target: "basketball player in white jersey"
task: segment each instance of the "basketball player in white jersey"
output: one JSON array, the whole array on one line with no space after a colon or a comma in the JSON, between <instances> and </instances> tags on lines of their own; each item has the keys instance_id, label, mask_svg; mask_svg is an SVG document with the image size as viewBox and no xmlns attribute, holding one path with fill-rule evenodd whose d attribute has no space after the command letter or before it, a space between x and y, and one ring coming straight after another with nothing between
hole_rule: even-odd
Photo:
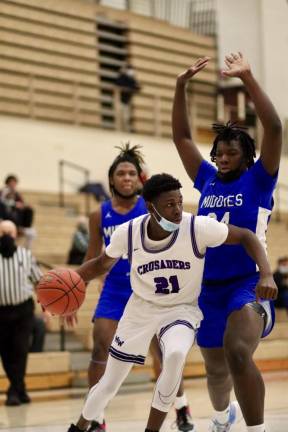
<instances>
[{"instance_id":1,"label":"basketball player in white jersey","mask_svg":"<svg viewBox=\"0 0 288 432\"><path fill-rule=\"evenodd\" d=\"M255 234L249 230L222 223L205 216L195 216L182 212L182 196L180 192L181 185L178 180L167 174L159 174L151 177L144 185L143 195L149 214L140 216L118 227L113 234L109 245L102 255L83 264L77 271L86 282L110 270L120 257L127 255L131 265L131 285L133 291L118 326L112 343L105 373L98 383L90 389L81 416L76 425L72 424L67 432L78 432L85 431L94 417L103 410L114 396L131 369L134 363L143 364L152 338L156 333L162 351L163 365L153 396L150 414L145 432L155 432L159 430L171 405L174 401L179 386L186 357L195 340L195 333L201 322L202 314L198 305L206 248L219 246L221 244L241 244L258 265L260 276L256 289L257 299L274 299L278 293L265 252Z\"/></svg>"}]
</instances>

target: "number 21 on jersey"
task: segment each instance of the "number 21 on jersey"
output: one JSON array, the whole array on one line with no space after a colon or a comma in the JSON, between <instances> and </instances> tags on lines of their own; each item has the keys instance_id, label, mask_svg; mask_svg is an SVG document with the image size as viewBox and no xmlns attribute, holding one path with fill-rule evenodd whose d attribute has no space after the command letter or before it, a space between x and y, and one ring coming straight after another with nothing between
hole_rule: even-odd
<instances>
[{"instance_id":1,"label":"number 21 on jersey","mask_svg":"<svg viewBox=\"0 0 288 432\"><path fill-rule=\"evenodd\" d=\"M163 294L178 293L180 289L178 279L176 275L173 275L168 278L164 277L156 277L154 278L155 288L155 294Z\"/></svg>"}]
</instances>

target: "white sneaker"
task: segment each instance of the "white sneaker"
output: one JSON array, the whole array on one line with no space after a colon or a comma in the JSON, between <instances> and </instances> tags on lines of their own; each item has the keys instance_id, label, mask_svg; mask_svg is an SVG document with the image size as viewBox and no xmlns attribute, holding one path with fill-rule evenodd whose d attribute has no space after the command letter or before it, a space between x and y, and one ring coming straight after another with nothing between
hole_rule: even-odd
<instances>
[{"instance_id":1,"label":"white sneaker","mask_svg":"<svg viewBox=\"0 0 288 432\"><path fill-rule=\"evenodd\" d=\"M212 419L212 422L209 427L209 431L212 432L229 432L231 429L232 425L237 423L241 421L243 417L240 407L237 401L234 401L230 403L229 416L228 421L224 424L219 423L216 419Z\"/></svg>"}]
</instances>

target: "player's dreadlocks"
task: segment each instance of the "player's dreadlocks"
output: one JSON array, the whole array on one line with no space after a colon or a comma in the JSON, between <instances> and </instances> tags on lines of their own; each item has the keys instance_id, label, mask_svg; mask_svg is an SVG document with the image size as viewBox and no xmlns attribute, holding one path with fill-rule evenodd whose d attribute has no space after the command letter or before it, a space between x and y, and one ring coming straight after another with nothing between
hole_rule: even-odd
<instances>
[{"instance_id":1,"label":"player's dreadlocks","mask_svg":"<svg viewBox=\"0 0 288 432\"><path fill-rule=\"evenodd\" d=\"M130 147L130 143L128 142L120 146L116 146L114 147L120 149L120 153L119 154L114 160L108 171L108 176L111 177L119 163L124 162L129 162L133 164L136 168L139 175L142 171L141 164L144 164L143 154L140 151L141 146L137 145Z\"/></svg>"},{"instance_id":2,"label":"player's dreadlocks","mask_svg":"<svg viewBox=\"0 0 288 432\"><path fill-rule=\"evenodd\" d=\"M182 187L181 183L177 179L170 175L165 173L161 173L163 174L158 174L154 175L149 179L145 183L143 188L142 195L145 201L152 201L159 196L162 192L166 192L180 189Z\"/></svg>"},{"instance_id":3,"label":"player's dreadlocks","mask_svg":"<svg viewBox=\"0 0 288 432\"><path fill-rule=\"evenodd\" d=\"M239 125L235 122L233 123L229 121L226 125L218 123L214 123L212 126L213 131L217 134L215 139L213 145L210 155L212 162L215 162L216 156L217 145L219 141L223 141L227 143L231 142L231 140L237 140L240 144L243 151L244 156L247 161L248 168L254 164L254 158L256 157L255 148L255 142L246 131L247 127Z\"/></svg>"},{"instance_id":4,"label":"player's dreadlocks","mask_svg":"<svg viewBox=\"0 0 288 432\"><path fill-rule=\"evenodd\" d=\"M116 146L114 147L120 149L120 152L113 162L109 169L108 173L110 189L114 190L112 185L110 181L119 163L123 162L127 162L132 163L135 167L139 176L141 175L142 169L141 165L144 164L144 160L143 155L140 150L141 146L137 145L130 147L130 143L128 142L120 146Z\"/></svg>"}]
</instances>

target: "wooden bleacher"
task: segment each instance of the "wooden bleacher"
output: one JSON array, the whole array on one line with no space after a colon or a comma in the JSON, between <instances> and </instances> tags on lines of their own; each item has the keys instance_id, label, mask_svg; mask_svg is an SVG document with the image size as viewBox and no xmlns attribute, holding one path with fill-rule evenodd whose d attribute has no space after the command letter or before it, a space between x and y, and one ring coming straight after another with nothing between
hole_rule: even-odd
<instances>
[{"instance_id":1,"label":"wooden bleacher","mask_svg":"<svg viewBox=\"0 0 288 432\"><path fill-rule=\"evenodd\" d=\"M29 353L26 378L27 389L31 390L50 389L56 388L69 387L71 384L73 376L71 369L71 357L70 353L66 351L67 352L56 352L34 353ZM8 381L3 370L1 363L0 364L0 392L6 391L8 385Z\"/></svg>"},{"instance_id":2,"label":"wooden bleacher","mask_svg":"<svg viewBox=\"0 0 288 432\"><path fill-rule=\"evenodd\" d=\"M190 92L193 102L193 123L196 129L198 139L206 140L211 137L210 126L214 120L216 111L217 61L216 38L197 35L188 30L173 26L165 22L79 0L13 0L3 0L1 4L0 19L0 43L1 49L0 68L1 114L13 115L82 125L115 129L119 126L115 88L113 83L121 66L128 61L134 67L142 89L133 99L133 130L137 133L171 137L171 112L176 76L200 56L211 56L211 61L207 68L191 83Z\"/></svg>"}]
</instances>

